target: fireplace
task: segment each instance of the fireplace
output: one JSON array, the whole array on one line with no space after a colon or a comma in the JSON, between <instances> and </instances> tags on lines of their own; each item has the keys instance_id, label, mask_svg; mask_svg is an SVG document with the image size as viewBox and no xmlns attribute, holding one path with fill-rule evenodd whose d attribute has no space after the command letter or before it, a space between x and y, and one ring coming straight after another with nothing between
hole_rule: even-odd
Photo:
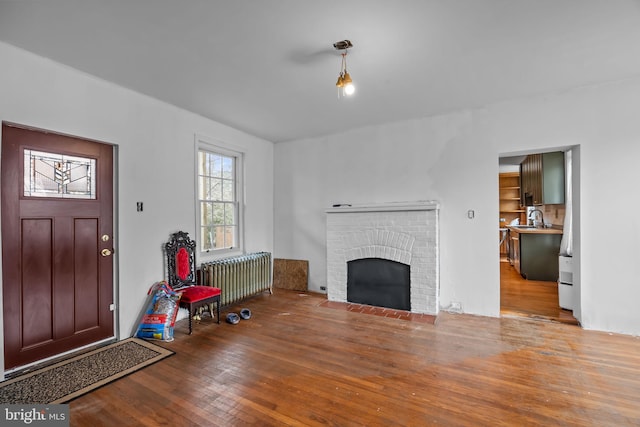
<instances>
[{"instance_id":1,"label":"fireplace","mask_svg":"<svg viewBox=\"0 0 640 427\"><path fill-rule=\"evenodd\" d=\"M347 262L347 298L349 302L410 311L410 266L399 262L376 258L363 258Z\"/></svg>"},{"instance_id":2,"label":"fireplace","mask_svg":"<svg viewBox=\"0 0 640 427\"><path fill-rule=\"evenodd\" d=\"M327 210L327 296L330 301L351 302L405 310L417 313L438 314L439 278L438 215L439 207L435 201L409 203L392 203L369 205L335 207ZM357 278L373 268L380 269L363 277Z\"/></svg>"}]
</instances>

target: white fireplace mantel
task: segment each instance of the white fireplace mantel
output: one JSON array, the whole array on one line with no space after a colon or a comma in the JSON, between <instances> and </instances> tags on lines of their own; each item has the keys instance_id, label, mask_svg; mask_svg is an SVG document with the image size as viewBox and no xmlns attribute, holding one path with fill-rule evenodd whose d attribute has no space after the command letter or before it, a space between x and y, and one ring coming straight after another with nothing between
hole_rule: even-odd
<instances>
[{"instance_id":1,"label":"white fireplace mantel","mask_svg":"<svg viewBox=\"0 0 640 427\"><path fill-rule=\"evenodd\" d=\"M325 213L370 212L379 212L402 211L414 211L437 210L439 209L439 203L435 201L417 201L415 202L400 202L380 203L356 205L349 205L347 204L333 207L326 210Z\"/></svg>"}]
</instances>

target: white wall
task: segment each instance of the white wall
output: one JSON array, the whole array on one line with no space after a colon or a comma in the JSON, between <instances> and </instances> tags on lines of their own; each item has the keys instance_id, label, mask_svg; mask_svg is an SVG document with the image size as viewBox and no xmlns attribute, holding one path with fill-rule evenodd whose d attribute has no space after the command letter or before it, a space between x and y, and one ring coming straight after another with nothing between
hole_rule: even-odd
<instances>
[{"instance_id":1,"label":"white wall","mask_svg":"<svg viewBox=\"0 0 640 427\"><path fill-rule=\"evenodd\" d=\"M578 89L561 93L492 105L482 109L371 127L319 138L277 144L275 151L275 254L279 257L310 260L310 289L317 290L326 284L325 209L335 203L389 202L434 199L441 203L441 306L446 307L452 301L460 301L465 312L491 316L499 316L498 213L498 156L573 146L580 146L578 195L574 193L579 208L573 223L579 227L575 237L577 264L581 270L575 275L581 282L581 321L585 328L640 335L640 290L636 246L640 236L640 222L635 219L640 205L636 196L640 170L635 164L640 158L640 78ZM466 215L468 209L475 209L475 219L469 220Z\"/></svg>"},{"instance_id":2,"label":"white wall","mask_svg":"<svg viewBox=\"0 0 640 427\"><path fill-rule=\"evenodd\" d=\"M12 122L114 144L118 146L118 194L116 252L119 262L119 325L121 337L130 336L133 332L149 286L164 277L162 246L174 231L183 230L195 236L194 144L196 134L228 144L245 151L246 251L273 251L273 144L151 98L114 85L0 42L0 120ZM144 201L144 212L136 212L136 201Z\"/></svg>"},{"instance_id":3,"label":"white wall","mask_svg":"<svg viewBox=\"0 0 640 427\"><path fill-rule=\"evenodd\" d=\"M497 209L498 155L485 147L489 143L483 139L484 130L476 128L476 113L461 112L456 114L361 129L329 137L276 144L276 256L310 260L310 288L316 290L325 285L325 209L335 203L377 203L397 201L436 200L440 202L441 302L446 305L452 300L461 301L467 312L497 315L499 307L499 287L481 286L480 281L498 281ZM481 248L485 252L488 245L494 261L486 262L485 254L475 253ZM483 192L476 185L480 182L489 182L487 191ZM475 220L466 219L469 208L475 210ZM472 280L467 279L469 271L478 273ZM492 165L487 168L476 168L480 164ZM494 198L493 203L487 203L487 198Z\"/></svg>"},{"instance_id":4,"label":"white wall","mask_svg":"<svg viewBox=\"0 0 640 427\"><path fill-rule=\"evenodd\" d=\"M500 165L499 168L499 173L519 172L519 165Z\"/></svg>"}]
</instances>

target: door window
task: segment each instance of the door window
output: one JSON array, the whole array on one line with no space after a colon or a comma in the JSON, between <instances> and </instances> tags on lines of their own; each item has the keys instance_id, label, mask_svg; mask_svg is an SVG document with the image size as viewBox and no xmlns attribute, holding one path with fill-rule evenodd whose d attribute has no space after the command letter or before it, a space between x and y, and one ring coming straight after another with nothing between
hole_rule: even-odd
<instances>
[{"instance_id":1,"label":"door window","mask_svg":"<svg viewBox=\"0 0 640 427\"><path fill-rule=\"evenodd\" d=\"M24 196L29 197L69 198L84 199L96 199L96 186L95 182L96 164L95 159L72 156L61 154L24 149Z\"/></svg>"}]
</instances>

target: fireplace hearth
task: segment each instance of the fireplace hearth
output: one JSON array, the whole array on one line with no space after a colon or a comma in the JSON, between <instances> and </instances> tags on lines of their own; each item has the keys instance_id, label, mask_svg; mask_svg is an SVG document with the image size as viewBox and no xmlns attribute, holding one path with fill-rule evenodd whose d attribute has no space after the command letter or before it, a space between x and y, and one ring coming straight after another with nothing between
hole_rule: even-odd
<instances>
[{"instance_id":1,"label":"fireplace hearth","mask_svg":"<svg viewBox=\"0 0 640 427\"><path fill-rule=\"evenodd\" d=\"M390 203L369 205L333 207L327 210L327 296L329 301L356 303L407 310L415 313L438 314L439 274L439 255L438 226L439 206L435 201L409 203ZM355 287L351 286L353 269L367 271L372 268L369 264L372 260L385 261L381 271L367 274L366 280L356 279ZM408 276L408 286L403 276Z\"/></svg>"}]
</instances>

